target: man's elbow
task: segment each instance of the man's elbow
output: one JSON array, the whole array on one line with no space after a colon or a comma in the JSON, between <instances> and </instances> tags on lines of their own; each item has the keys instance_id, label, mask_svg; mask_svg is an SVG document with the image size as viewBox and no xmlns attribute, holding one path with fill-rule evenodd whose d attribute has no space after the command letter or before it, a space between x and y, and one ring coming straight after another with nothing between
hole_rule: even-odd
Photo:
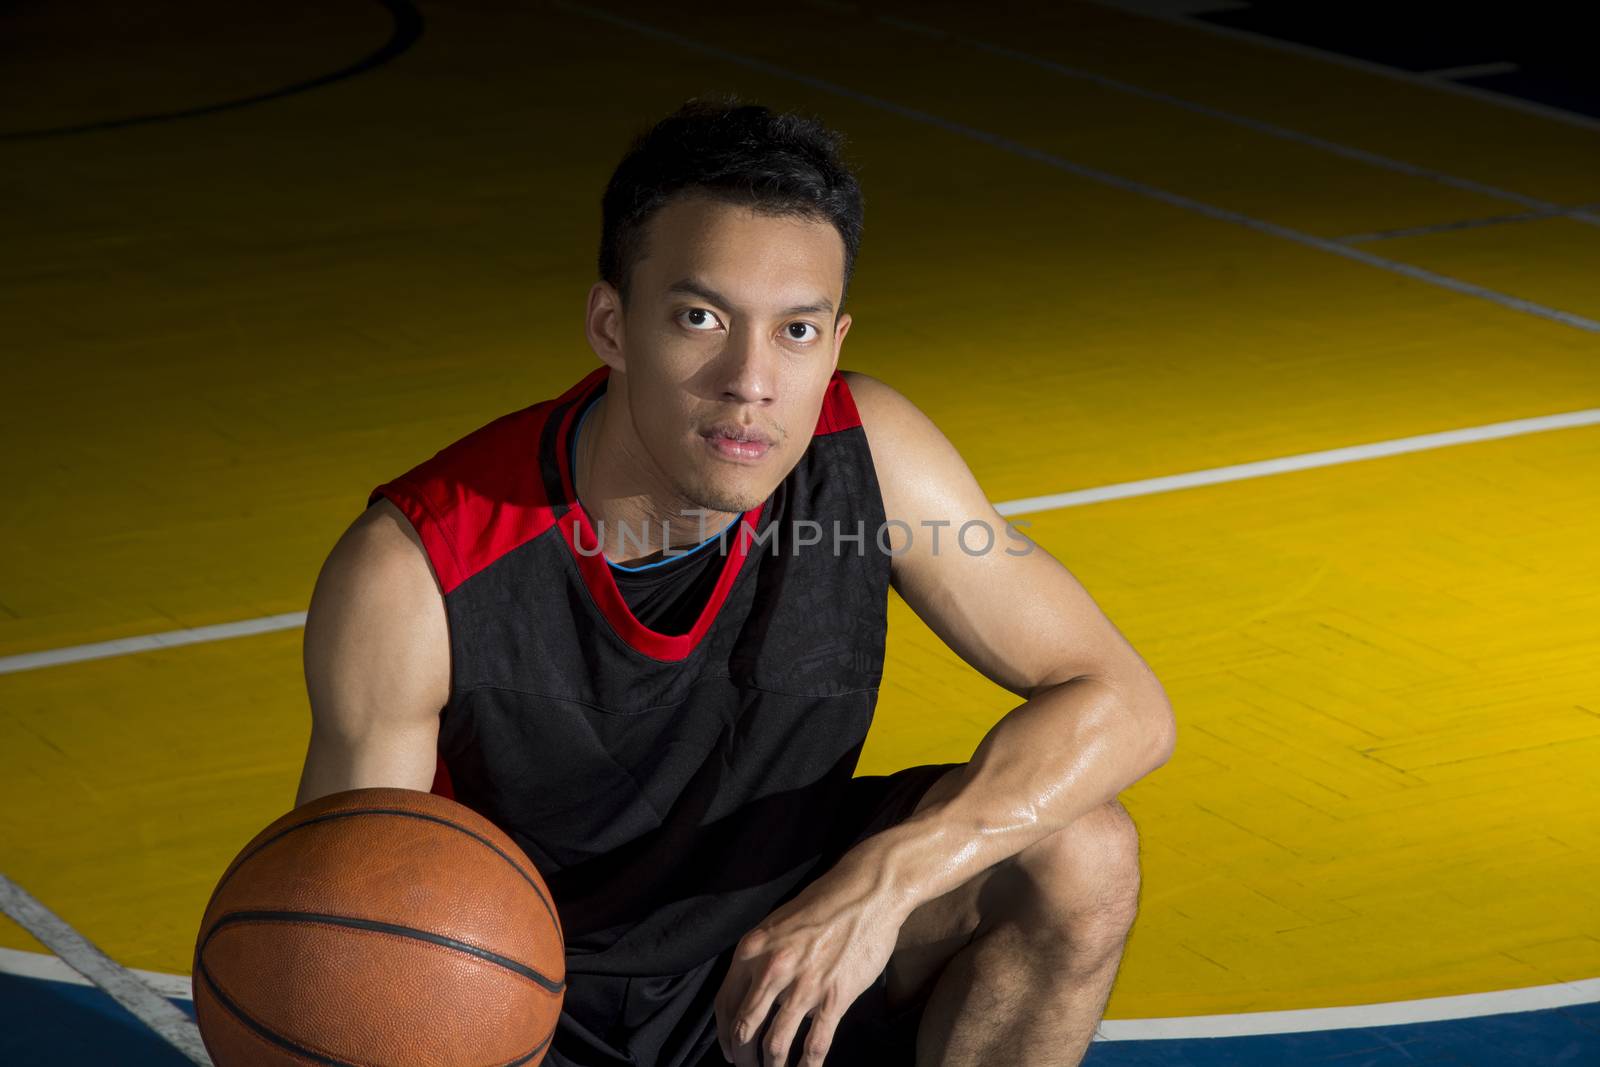
<instances>
[{"instance_id":1,"label":"man's elbow","mask_svg":"<svg viewBox=\"0 0 1600 1067\"><path fill-rule=\"evenodd\" d=\"M1159 681L1153 674L1146 671L1143 675L1143 684L1137 687L1132 701L1139 716L1144 724L1144 731L1150 746L1151 771L1168 762L1175 751L1177 732L1175 716L1172 705Z\"/></svg>"},{"instance_id":2,"label":"man's elbow","mask_svg":"<svg viewBox=\"0 0 1600 1067\"><path fill-rule=\"evenodd\" d=\"M1155 753L1152 769L1165 765L1171 758L1175 751L1177 731L1175 721L1169 707L1168 712L1163 721L1154 732L1154 739Z\"/></svg>"},{"instance_id":3,"label":"man's elbow","mask_svg":"<svg viewBox=\"0 0 1600 1067\"><path fill-rule=\"evenodd\" d=\"M1166 764L1171 758L1175 751L1177 736L1176 720L1170 701L1167 701L1163 692L1159 709L1153 713L1155 720L1151 730L1155 752L1155 762L1152 769Z\"/></svg>"}]
</instances>

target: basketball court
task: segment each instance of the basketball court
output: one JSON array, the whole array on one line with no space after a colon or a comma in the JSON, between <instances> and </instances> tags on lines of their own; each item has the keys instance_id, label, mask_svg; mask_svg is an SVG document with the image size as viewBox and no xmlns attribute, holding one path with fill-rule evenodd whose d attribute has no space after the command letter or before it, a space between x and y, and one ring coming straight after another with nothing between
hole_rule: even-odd
<instances>
[{"instance_id":1,"label":"basketball court","mask_svg":"<svg viewBox=\"0 0 1600 1067\"><path fill-rule=\"evenodd\" d=\"M246 841L292 807L310 726L301 662L302 622L319 566L374 486L497 415L556 394L596 364L581 329L606 179L631 135L690 96L731 91L774 108L808 110L844 132L868 205L842 365L887 380L934 418L1003 512L1069 567L1161 678L1179 721L1176 755L1121 796L1142 832L1142 902L1089 1066L1600 1064L1600 287L1600 93L1550 92L1518 55L1374 56L1282 23L1282 5L1207 3L662 5L606 0L121 5L96 2L0 10L0 186L7 200L0 305L6 506L0 515L0 1063L168 1065L203 1062L188 975L200 920L216 880ZM892 597L887 666L860 774L963 759L1017 699L974 672Z\"/></svg>"}]
</instances>

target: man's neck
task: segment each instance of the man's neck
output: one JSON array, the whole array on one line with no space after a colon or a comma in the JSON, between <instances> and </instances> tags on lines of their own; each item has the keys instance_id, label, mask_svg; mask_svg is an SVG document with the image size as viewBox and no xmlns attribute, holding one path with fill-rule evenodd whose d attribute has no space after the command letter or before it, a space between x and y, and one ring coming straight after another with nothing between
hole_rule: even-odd
<instances>
[{"instance_id":1,"label":"man's neck","mask_svg":"<svg viewBox=\"0 0 1600 1067\"><path fill-rule=\"evenodd\" d=\"M602 542L605 559L618 564L637 565L672 557L709 539L735 520L739 515L702 509L661 486L661 481L635 465L622 467L633 449L602 445L618 432L619 427L607 427L606 418L609 394L603 394L578 429L574 483L580 501Z\"/></svg>"}]
</instances>

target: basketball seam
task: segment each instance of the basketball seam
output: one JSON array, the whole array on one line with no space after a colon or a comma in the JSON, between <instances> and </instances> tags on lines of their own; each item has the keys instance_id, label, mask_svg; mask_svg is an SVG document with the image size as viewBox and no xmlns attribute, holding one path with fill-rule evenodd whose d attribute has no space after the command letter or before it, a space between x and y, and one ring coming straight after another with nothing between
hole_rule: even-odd
<instances>
[{"instance_id":1,"label":"basketball seam","mask_svg":"<svg viewBox=\"0 0 1600 1067\"><path fill-rule=\"evenodd\" d=\"M466 956L478 959L529 980L534 985L552 994L559 994L567 988L565 976L559 979L546 976L532 966L461 940L402 925L350 916L334 916L311 912L272 912L241 911L227 913L213 924L200 946L202 956L212 939L225 927L273 924L304 927L336 927L361 933L379 934L402 939L414 944L440 949L457 957Z\"/></svg>"},{"instance_id":2,"label":"basketball seam","mask_svg":"<svg viewBox=\"0 0 1600 1067\"><path fill-rule=\"evenodd\" d=\"M244 1032L276 1053L286 1052L333 1067L387 1067L383 1064L336 1058L331 1052L300 1044L276 1033L273 1029L240 1008L218 983L202 959L200 965L201 974L216 1001L242 1024ZM552 1041L559 1022L559 1011L550 1031L528 1052L496 1067L518 1067L527 1063Z\"/></svg>"},{"instance_id":3,"label":"basketball seam","mask_svg":"<svg viewBox=\"0 0 1600 1067\"><path fill-rule=\"evenodd\" d=\"M242 855L224 875L213 892L213 901L232 877L250 859L271 844L300 829L331 820L359 815L382 814L416 818L450 827L478 841L496 853L532 887L549 914L564 944L564 932L555 909L537 882L509 855L492 841L468 828L443 817L404 809L378 808L361 808L327 813L308 818L286 828Z\"/></svg>"},{"instance_id":4,"label":"basketball seam","mask_svg":"<svg viewBox=\"0 0 1600 1067\"><path fill-rule=\"evenodd\" d=\"M213 996L220 1006L241 1023L244 1032L276 1053L280 1054L286 1051L293 1055L335 1067L382 1067L375 1064L360 1064L354 1061L337 1059L330 1054L299 1045L270 1031L266 1025L238 1007L214 979L202 958L200 962L200 972Z\"/></svg>"}]
</instances>

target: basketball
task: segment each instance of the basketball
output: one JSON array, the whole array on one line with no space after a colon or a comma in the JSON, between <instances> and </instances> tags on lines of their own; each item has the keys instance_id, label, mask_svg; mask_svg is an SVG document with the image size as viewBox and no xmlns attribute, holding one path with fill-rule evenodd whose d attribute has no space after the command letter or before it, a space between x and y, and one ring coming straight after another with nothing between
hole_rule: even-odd
<instances>
[{"instance_id":1,"label":"basketball","mask_svg":"<svg viewBox=\"0 0 1600 1067\"><path fill-rule=\"evenodd\" d=\"M325 1064L534 1065L544 1060L566 992L564 936L547 885L525 853L491 821L451 799L407 788L364 788L322 796L278 818L246 845L223 873L204 912L193 959L193 996L202 1039L216 1066Z\"/></svg>"}]
</instances>

